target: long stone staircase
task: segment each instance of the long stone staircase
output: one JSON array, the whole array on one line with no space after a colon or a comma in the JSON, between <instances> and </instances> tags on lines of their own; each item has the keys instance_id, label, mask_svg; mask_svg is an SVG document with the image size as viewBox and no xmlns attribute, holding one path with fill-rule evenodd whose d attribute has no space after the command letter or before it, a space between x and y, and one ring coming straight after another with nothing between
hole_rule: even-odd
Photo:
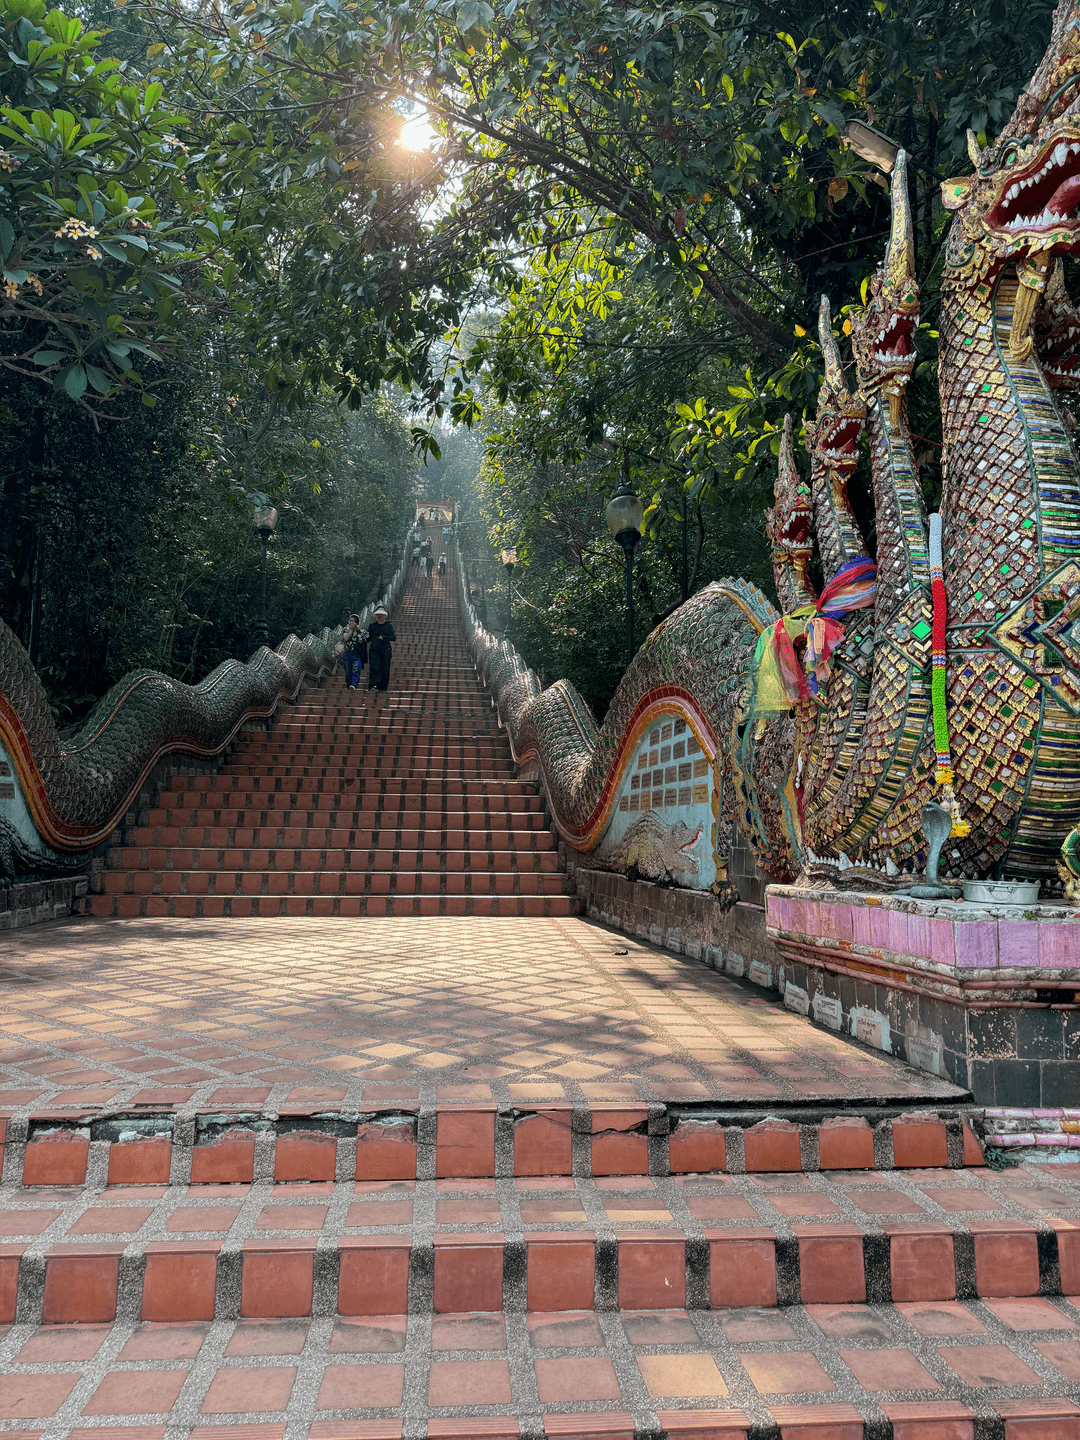
<instances>
[{"instance_id":1,"label":"long stone staircase","mask_svg":"<svg viewBox=\"0 0 1080 1440\"><path fill-rule=\"evenodd\" d=\"M516 780L509 746L465 650L453 573L429 580L413 569L392 619L397 635L389 692L347 691L340 672L283 710L269 731L246 733L217 774L175 777L108 856L108 870L95 876L94 916L201 916L564 915L577 913L537 789ZM433 531L436 558L442 552L442 531Z\"/></svg>"},{"instance_id":2,"label":"long stone staircase","mask_svg":"<svg viewBox=\"0 0 1080 1440\"><path fill-rule=\"evenodd\" d=\"M1057 1164L994 1172L983 1164L979 1113L962 1091L804 1021L753 987L576 920L539 795L515 779L506 745L464 653L452 587L413 574L393 620L400 636L389 695L347 694L337 678L286 710L267 734L248 735L217 776L172 782L112 856L94 914L114 919L11 942L0 1099L0 1435L27 1440L543 1440L1080 1440L1080 1166Z\"/></svg>"}]
</instances>

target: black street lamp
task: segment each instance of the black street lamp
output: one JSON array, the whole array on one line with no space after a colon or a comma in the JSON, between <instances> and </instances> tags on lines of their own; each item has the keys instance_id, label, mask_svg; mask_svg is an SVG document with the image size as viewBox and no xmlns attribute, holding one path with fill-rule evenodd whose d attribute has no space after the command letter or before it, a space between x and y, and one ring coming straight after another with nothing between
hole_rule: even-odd
<instances>
[{"instance_id":1,"label":"black street lamp","mask_svg":"<svg viewBox=\"0 0 1080 1440\"><path fill-rule=\"evenodd\" d=\"M634 550L640 538L640 529L644 515L643 504L631 485L625 463L623 480L605 509L606 520L611 534L624 550L626 565L627 667L633 658L634 650L633 607L633 592L632 587Z\"/></svg>"},{"instance_id":2,"label":"black street lamp","mask_svg":"<svg viewBox=\"0 0 1080 1440\"><path fill-rule=\"evenodd\" d=\"M271 536L276 530L278 521L278 513L265 494L260 493L254 497L253 526L262 539L262 553L260 569L260 583L258 616L254 630L255 649L268 644L269 634L266 619L266 566L268 543Z\"/></svg>"},{"instance_id":3,"label":"black street lamp","mask_svg":"<svg viewBox=\"0 0 1080 1440\"><path fill-rule=\"evenodd\" d=\"M508 596L507 601L507 618L505 634L505 638L510 639L512 614L512 576L514 567L517 562L517 552L515 547L501 550L502 562L507 573Z\"/></svg>"}]
</instances>

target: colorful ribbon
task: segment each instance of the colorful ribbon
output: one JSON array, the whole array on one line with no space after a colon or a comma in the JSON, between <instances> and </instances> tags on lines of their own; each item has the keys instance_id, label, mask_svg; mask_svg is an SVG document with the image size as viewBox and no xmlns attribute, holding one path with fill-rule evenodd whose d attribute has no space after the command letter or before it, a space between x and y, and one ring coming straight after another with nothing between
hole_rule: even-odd
<instances>
[{"instance_id":1,"label":"colorful ribbon","mask_svg":"<svg viewBox=\"0 0 1080 1440\"><path fill-rule=\"evenodd\" d=\"M946 694L946 639L947 603L943 577L942 523L940 515L935 513L929 517L929 557L932 599L932 704L936 759L935 784L941 791L940 803L949 813L952 821L951 836L962 837L970 834L970 825L962 819L953 787L955 780L951 757Z\"/></svg>"},{"instance_id":2,"label":"colorful ribbon","mask_svg":"<svg viewBox=\"0 0 1080 1440\"><path fill-rule=\"evenodd\" d=\"M812 695L817 695L831 673L831 656L844 637L846 627L839 617L873 604L876 593L876 564L869 559L861 558L846 563L826 586L815 604L801 607L790 615L781 617L759 637L754 660L757 677L754 707L756 711L785 711ZM795 650L795 642L801 637L805 639L804 659L801 664Z\"/></svg>"}]
</instances>

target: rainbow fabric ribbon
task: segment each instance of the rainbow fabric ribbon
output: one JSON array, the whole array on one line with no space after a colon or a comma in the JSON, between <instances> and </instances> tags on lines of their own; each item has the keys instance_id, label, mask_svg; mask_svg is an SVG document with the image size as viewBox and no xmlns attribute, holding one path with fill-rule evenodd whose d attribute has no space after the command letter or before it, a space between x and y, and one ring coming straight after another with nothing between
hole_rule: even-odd
<instances>
[{"instance_id":1,"label":"rainbow fabric ribbon","mask_svg":"<svg viewBox=\"0 0 1080 1440\"><path fill-rule=\"evenodd\" d=\"M946 698L946 641L947 603L943 577L942 523L940 515L935 513L929 517L929 558L932 599L932 704L936 759L935 784L941 791L940 802L952 820L951 836L962 837L970 834L970 825L962 819L954 788L955 778L952 764Z\"/></svg>"},{"instance_id":2,"label":"rainbow fabric ribbon","mask_svg":"<svg viewBox=\"0 0 1080 1440\"><path fill-rule=\"evenodd\" d=\"M758 712L783 711L819 692L831 673L831 656L844 637L846 627L840 617L873 605L876 593L876 564L868 558L848 561L827 585L815 604L809 604L778 620L759 637L754 659L757 678L754 707ZM801 662L793 646L800 637L806 639L804 658Z\"/></svg>"}]
</instances>

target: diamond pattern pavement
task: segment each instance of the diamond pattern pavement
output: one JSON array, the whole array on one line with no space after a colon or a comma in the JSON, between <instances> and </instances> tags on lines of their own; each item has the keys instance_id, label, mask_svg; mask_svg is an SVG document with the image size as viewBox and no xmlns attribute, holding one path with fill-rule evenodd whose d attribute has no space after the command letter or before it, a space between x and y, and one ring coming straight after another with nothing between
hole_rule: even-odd
<instances>
[{"instance_id":1,"label":"diamond pattern pavement","mask_svg":"<svg viewBox=\"0 0 1080 1440\"><path fill-rule=\"evenodd\" d=\"M358 1102L567 1100L584 1105L598 1100L835 1102L961 1096L955 1087L789 1013L775 996L579 918L369 918L355 921L282 917L268 920L130 919L58 924L5 934L0 950L0 1109L114 1107L151 1098L172 1105Z\"/></svg>"}]
</instances>

